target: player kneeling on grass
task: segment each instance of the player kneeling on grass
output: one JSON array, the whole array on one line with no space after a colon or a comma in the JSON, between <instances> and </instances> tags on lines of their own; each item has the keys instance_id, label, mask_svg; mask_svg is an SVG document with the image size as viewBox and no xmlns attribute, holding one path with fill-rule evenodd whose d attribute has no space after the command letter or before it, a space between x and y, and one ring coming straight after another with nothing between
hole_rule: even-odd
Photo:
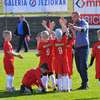
<instances>
[{"instance_id":1,"label":"player kneeling on grass","mask_svg":"<svg viewBox=\"0 0 100 100\"><path fill-rule=\"evenodd\" d=\"M98 41L93 45L92 49L91 60L89 66L93 66L92 65L94 61L95 58L96 60L96 79L98 79L99 80L99 84L100 86L100 30L97 31Z\"/></svg>"},{"instance_id":2,"label":"player kneeling on grass","mask_svg":"<svg viewBox=\"0 0 100 100\"><path fill-rule=\"evenodd\" d=\"M20 92L23 93L28 93L26 92L31 93L33 93L32 86L35 85L39 87L40 92L46 92L46 88L44 87L42 83L41 78L43 74L48 74L48 69L49 71L48 66L48 64L44 63L45 64L39 65L41 66L36 69L31 69L26 72L22 80L22 84L20 88Z\"/></svg>"},{"instance_id":3,"label":"player kneeling on grass","mask_svg":"<svg viewBox=\"0 0 100 100\"><path fill-rule=\"evenodd\" d=\"M3 42L4 54L4 60L3 58L4 67L7 77L7 79L6 88L8 92L13 92L15 90L13 86L14 72L14 56L15 56L22 59L23 58L19 53L15 53L13 50L12 46L10 42L12 38L12 32L7 30L3 32L4 44Z\"/></svg>"}]
</instances>

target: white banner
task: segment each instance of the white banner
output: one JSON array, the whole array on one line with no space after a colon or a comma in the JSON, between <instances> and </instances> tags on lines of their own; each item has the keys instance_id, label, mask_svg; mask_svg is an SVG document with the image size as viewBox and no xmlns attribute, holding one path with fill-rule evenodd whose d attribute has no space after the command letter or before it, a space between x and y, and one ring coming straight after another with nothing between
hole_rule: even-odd
<instances>
[{"instance_id":1,"label":"white banner","mask_svg":"<svg viewBox=\"0 0 100 100\"><path fill-rule=\"evenodd\" d=\"M4 12L11 13L11 12L16 13L23 13L21 12L26 13L30 13L45 12L67 12L68 4L68 0L3 0L4 6Z\"/></svg>"},{"instance_id":2,"label":"white banner","mask_svg":"<svg viewBox=\"0 0 100 100\"><path fill-rule=\"evenodd\" d=\"M85 19L89 22L90 26L90 28L100 28L100 0L74 0L74 11L78 11L81 15L81 17Z\"/></svg>"},{"instance_id":3,"label":"white banner","mask_svg":"<svg viewBox=\"0 0 100 100\"><path fill-rule=\"evenodd\" d=\"M100 14L100 0L74 0L74 10L80 12L82 14Z\"/></svg>"}]
</instances>

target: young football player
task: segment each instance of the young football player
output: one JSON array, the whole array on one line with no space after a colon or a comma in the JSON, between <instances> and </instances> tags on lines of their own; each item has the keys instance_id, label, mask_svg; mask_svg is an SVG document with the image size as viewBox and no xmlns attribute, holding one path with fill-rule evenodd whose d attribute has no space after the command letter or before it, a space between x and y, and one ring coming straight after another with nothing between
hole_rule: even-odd
<instances>
[{"instance_id":1,"label":"young football player","mask_svg":"<svg viewBox=\"0 0 100 100\"><path fill-rule=\"evenodd\" d=\"M54 90L56 85L54 73L53 62L53 52L54 54L53 49L54 51L53 46L53 41L49 39L49 35L50 36L48 32L49 31L45 31L41 32L41 40L38 50L39 50L40 60L40 64L43 63L47 63L49 68L49 75L52 82L52 86ZM46 86L48 89L48 76L46 76L44 75L42 79L45 81L43 82Z\"/></svg>"},{"instance_id":2,"label":"young football player","mask_svg":"<svg viewBox=\"0 0 100 100\"><path fill-rule=\"evenodd\" d=\"M15 53L12 46L10 42L12 38L12 32L7 30L3 32L4 44L3 42L4 54L4 59L3 60L5 73L6 73L7 80L6 81L6 88L8 92L13 92L14 90L13 84L14 76L14 56L15 56L22 59L23 58L19 53Z\"/></svg>"},{"instance_id":3,"label":"young football player","mask_svg":"<svg viewBox=\"0 0 100 100\"><path fill-rule=\"evenodd\" d=\"M44 63L45 64L41 64L37 69L31 69L26 72L22 80L22 84L20 88L20 92L23 93L28 93L26 92L31 93L33 93L32 86L35 85L39 87L40 92L46 92L46 88L43 84L41 80L42 75L44 74L48 74L49 68L48 69L48 64ZM40 89L41 87L41 91Z\"/></svg>"},{"instance_id":4,"label":"young football player","mask_svg":"<svg viewBox=\"0 0 100 100\"><path fill-rule=\"evenodd\" d=\"M55 40L55 71L58 76L57 87L58 85L58 90L61 91L70 91L69 82L68 83L69 79L69 72L70 74L69 70L68 59L67 54L67 50L66 46L67 42L67 36L65 35L63 35L63 33L61 29L56 29L55 32L56 39Z\"/></svg>"},{"instance_id":5,"label":"young football player","mask_svg":"<svg viewBox=\"0 0 100 100\"><path fill-rule=\"evenodd\" d=\"M100 30L98 30L97 33L98 41L94 43L93 48L92 46L92 51L91 58L89 66L93 66L92 65L94 61L95 58L96 63L95 68L96 66L96 75L95 76L97 80L98 78L99 82L99 86L100 84Z\"/></svg>"}]
</instances>

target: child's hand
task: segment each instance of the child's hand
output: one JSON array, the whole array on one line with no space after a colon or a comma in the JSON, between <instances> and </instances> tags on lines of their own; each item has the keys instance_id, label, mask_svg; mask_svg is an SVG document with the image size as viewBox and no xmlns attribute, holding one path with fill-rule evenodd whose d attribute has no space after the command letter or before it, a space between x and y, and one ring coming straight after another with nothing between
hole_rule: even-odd
<instances>
[{"instance_id":1,"label":"child's hand","mask_svg":"<svg viewBox=\"0 0 100 100\"><path fill-rule=\"evenodd\" d=\"M23 59L23 56L20 54L18 54L17 57L21 59Z\"/></svg>"},{"instance_id":2,"label":"child's hand","mask_svg":"<svg viewBox=\"0 0 100 100\"><path fill-rule=\"evenodd\" d=\"M61 17L59 20L60 25L62 26L66 26L67 22L68 21L63 18L65 17Z\"/></svg>"},{"instance_id":3,"label":"child's hand","mask_svg":"<svg viewBox=\"0 0 100 100\"><path fill-rule=\"evenodd\" d=\"M39 57L41 55L37 53L36 56Z\"/></svg>"},{"instance_id":4,"label":"child's hand","mask_svg":"<svg viewBox=\"0 0 100 100\"><path fill-rule=\"evenodd\" d=\"M43 26L46 26L47 25L47 21L43 20L42 23Z\"/></svg>"}]
</instances>

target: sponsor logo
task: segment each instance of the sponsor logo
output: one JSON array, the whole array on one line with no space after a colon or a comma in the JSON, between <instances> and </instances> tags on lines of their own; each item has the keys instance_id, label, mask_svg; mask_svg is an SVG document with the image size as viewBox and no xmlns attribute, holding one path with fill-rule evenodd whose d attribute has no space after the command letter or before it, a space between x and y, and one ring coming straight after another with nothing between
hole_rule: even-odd
<instances>
[{"instance_id":1,"label":"sponsor logo","mask_svg":"<svg viewBox=\"0 0 100 100\"><path fill-rule=\"evenodd\" d=\"M36 0L30 0L29 2L30 6L35 7L36 5Z\"/></svg>"},{"instance_id":2,"label":"sponsor logo","mask_svg":"<svg viewBox=\"0 0 100 100\"><path fill-rule=\"evenodd\" d=\"M76 4L79 8L83 8L85 4L86 3L82 0L77 0L76 3Z\"/></svg>"},{"instance_id":3,"label":"sponsor logo","mask_svg":"<svg viewBox=\"0 0 100 100\"><path fill-rule=\"evenodd\" d=\"M81 8L86 7L100 7L100 0L76 0L75 5L76 3L77 7Z\"/></svg>"}]
</instances>

